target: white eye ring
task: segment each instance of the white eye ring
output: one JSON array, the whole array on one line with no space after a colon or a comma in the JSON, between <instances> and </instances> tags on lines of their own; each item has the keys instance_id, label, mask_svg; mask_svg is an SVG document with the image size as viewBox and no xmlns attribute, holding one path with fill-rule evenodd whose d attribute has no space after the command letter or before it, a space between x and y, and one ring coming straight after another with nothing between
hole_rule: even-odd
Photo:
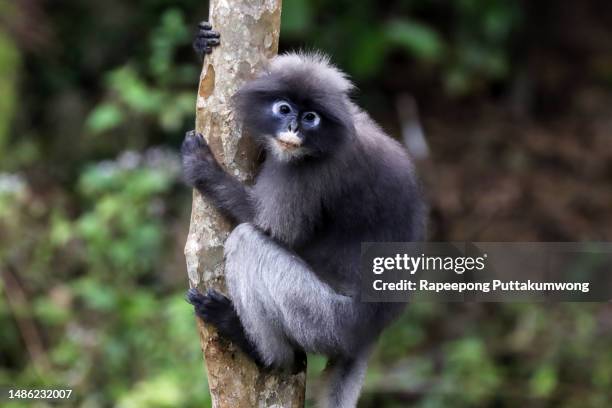
<instances>
[{"instance_id":1,"label":"white eye ring","mask_svg":"<svg viewBox=\"0 0 612 408\"><path fill-rule=\"evenodd\" d=\"M274 103L272 107L272 110L274 114L278 114L285 115L290 114L292 110L290 105L285 101L281 100Z\"/></svg>"},{"instance_id":2,"label":"white eye ring","mask_svg":"<svg viewBox=\"0 0 612 408\"><path fill-rule=\"evenodd\" d=\"M306 111L302 117L302 119L310 126L316 126L320 123L320 119L319 115L315 112L311 111L307 112Z\"/></svg>"}]
</instances>

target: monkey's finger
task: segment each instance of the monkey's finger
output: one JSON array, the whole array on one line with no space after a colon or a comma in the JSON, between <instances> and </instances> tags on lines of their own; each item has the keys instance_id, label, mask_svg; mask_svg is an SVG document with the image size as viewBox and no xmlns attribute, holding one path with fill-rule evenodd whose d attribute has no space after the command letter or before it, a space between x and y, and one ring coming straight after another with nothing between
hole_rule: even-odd
<instances>
[{"instance_id":1,"label":"monkey's finger","mask_svg":"<svg viewBox=\"0 0 612 408\"><path fill-rule=\"evenodd\" d=\"M202 310L203 313L213 316L218 316L218 315L227 313L233 310L231 302L227 299L220 300L206 296L207 297L203 300L203 304L197 307L198 310Z\"/></svg>"},{"instance_id":2,"label":"monkey's finger","mask_svg":"<svg viewBox=\"0 0 612 408\"><path fill-rule=\"evenodd\" d=\"M228 304L232 302L226 296L219 292L213 289L209 289L207 292L207 297L208 297L212 300L219 303Z\"/></svg>"},{"instance_id":3,"label":"monkey's finger","mask_svg":"<svg viewBox=\"0 0 612 408\"><path fill-rule=\"evenodd\" d=\"M204 302L203 301L204 295L199 292L196 288L191 288L187 291L186 296L186 298L187 302L195 306L200 305Z\"/></svg>"},{"instance_id":4,"label":"monkey's finger","mask_svg":"<svg viewBox=\"0 0 612 408\"><path fill-rule=\"evenodd\" d=\"M196 289L198 288L191 288L187 291L187 295L191 297L198 296L204 296Z\"/></svg>"},{"instance_id":5,"label":"monkey's finger","mask_svg":"<svg viewBox=\"0 0 612 408\"><path fill-rule=\"evenodd\" d=\"M202 30L197 33L197 37L200 38L218 38L220 37L220 33L216 31L210 30Z\"/></svg>"},{"instance_id":6,"label":"monkey's finger","mask_svg":"<svg viewBox=\"0 0 612 408\"><path fill-rule=\"evenodd\" d=\"M207 40L207 44L210 48L210 46L215 46L220 44L220 40L219 39L211 38Z\"/></svg>"},{"instance_id":7,"label":"monkey's finger","mask_svg":"<svg viewBox=\"0 0 612 408\"><path fill-rule=\"evenodd\" d=\"M202 133L198 132L195 130L190 130L185 133L185 139L194 139L197 141L199 141L205 144L206 142Z\"/></svg>"},{"instance_id":8,"label":"monkey's finger","mask_svg":"<svg viewBox=\"0 0 612 408\"><path fill-rule=\"evenodd\" d=\"M215 303L211 304L207 302L206 304L195 306L194 309L197 316L201 317L204 321L211 322L218 321L220 317L226 314L231 310L225 305Z\"/></svg>"},{"instance_id":9,"label":"monkey's finger","mask_svg":"<svg viewBox=\"0 0 612 408\"><path fill-rule=\"evenodd\" d=\"M189 145L194 144L199 147L207 147L207 144L202 134L197 132L193 130L191 131L186 132L185 137L183 144L183 147L189 147Z\"/></svg>"},{"instance_id":10,"label":"monkey's finger","mask_svg":"<svg viewBox=\"0 0 612 408\"><path fill-rule=\"evenodd\" d=\"M210 30L212 28L212 24L206 21L203 21L198 24L199 29L200 28L206 30Z\"/></svg>"},{"instance_id":11,"label":"monkey's finger","mask_svg":"<svg viewBox=\"0 0 612 408\"><path fill-rule=\"evenodd\" d=\"M216 309L211 308L205 305L194 305L194 311L195 315L199 317L203 320L207 322L209 322L214 319L214 317L217 313Z\"/></svg>"}]
</instances>

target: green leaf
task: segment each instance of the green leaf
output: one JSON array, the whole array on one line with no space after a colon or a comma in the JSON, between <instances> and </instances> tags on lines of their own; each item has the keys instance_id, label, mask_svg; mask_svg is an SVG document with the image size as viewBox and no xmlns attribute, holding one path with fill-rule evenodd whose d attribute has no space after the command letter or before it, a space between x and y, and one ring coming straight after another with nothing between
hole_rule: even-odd
<instances>
[{"instance_id":1,"label":"green leaf","mask_svg":"<svg viewBox=\"0 0 612 408\"><path fill-rule=\"evenodd\" d=\"M163 95L161 91L154 88L150 88L133 68L129 66L125 66L114 71L109 76L109 81L111 89L118 94L122 101L136 112L141 113L152 113L157 111L162 105Z\"/></svg>"},{"instance_id":2,"label":"green leaf","mask_svg":"<svg viewBox=\"0 0 612 408\"><path fill-rule=\"evenodd\" d=\"M94 278L82 278L74 287L75 291L83 300L87 306L95 310L104 311L112 311L117 307L118 299L118 295L115 288L105 285Z\"/></svg>"},{"instance_id":3,"label":"green leaf","mask_svg":"<svg viewBox=\"0 0 612 408\"><path fill-rule=\"evenodd\" d=\"M532 395L539 397L546 397L550 395L555 389L557 385L557 372L555 368L549 365L544 365L537 370L531 379L530 383L530 387Z\"/></svg>"},{"instance_id":4,"label":"green leaf","mask_svg":"<svg viewBox=\"0 0 612 408\"><path fill-rule=\"evenodd\" d=\"M104 103L97 106L89 115L86 121L86 128L95 133L101 133L109 130L121 124L124 118L123 114L117 105L110 103Z\"/></svg>"},{"instance_id":5,"label":"green leaf","mask_svg":"<svg viewBox=\"0 0 612 408\"><path fill-rule=\"evenodd\" d=\"M190 34L185 23L182 11L173 7L163 13L159 26L154 31L151 38L151 53L149 62L152 73L158 78L163 81L172 79L173 56L175 51L178 46L185 44L189 41Z\"/></svg>"},{"instance_id":6,"label":"green leaf","mask_svg":"<svg viewBox=\"0 0 612 408\"><path fill-rule=\"evenodd\" d=\"M185 398L184 385L179 382L172 374L163 374L157 377L147 379L138 383L131 389L129 393L121 398L117 405L121 408L133 408L148 407L157 408L183 406L185 403Z\"/></svg>"},{"instance_id":7,"label":"green leaf","mask_svg":"<svg viewBox=\"0 0 612 408\"><path fill-rule=\"evenodd\" d=\"M418 59L433 62L439 61L442 57L445 51L444 42L436 31L424 24L415 21L403 20L399 21L390 22L386 30L386 35L389 41L403 47Z\"/></svg>"}]
</instances>

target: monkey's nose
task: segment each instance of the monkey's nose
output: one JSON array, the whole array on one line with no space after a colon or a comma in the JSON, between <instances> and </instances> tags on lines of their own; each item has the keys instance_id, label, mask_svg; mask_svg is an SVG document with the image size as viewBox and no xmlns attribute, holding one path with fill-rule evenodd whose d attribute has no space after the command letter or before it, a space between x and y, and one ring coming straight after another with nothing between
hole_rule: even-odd
<instances>
[{"instance_id":1,"label":"monkey's nose","mask_svg":"<svg viewBox=\"0 0 612 408\"><path fill-rule=\"evenodd\" d=\"M294 119L289 123L288 130L291 132L296 132L298 129L298 123L296 119Z\"/></svg>"}]
</instances>

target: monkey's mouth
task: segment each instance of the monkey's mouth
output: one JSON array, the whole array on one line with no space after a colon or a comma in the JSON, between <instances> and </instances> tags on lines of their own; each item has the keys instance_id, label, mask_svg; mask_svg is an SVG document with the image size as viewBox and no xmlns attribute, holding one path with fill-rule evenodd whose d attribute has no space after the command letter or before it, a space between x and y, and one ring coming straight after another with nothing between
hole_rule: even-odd
<instances>
[{"instance_id":1,"label":"monkey's mouth","mask_svg":"<svg viewBox=\"0 0 612 408\"><path fill-rule=\"evenodd\" d=\"M285 149L286 150L293 150L299 148L300 146L299 144L295 144L293 143L280 140L277 140L277 142L281 148Z\"/></svg>"},{"instance_id":2,"label":"monkey's mouth","mask_svg":"<svg viewBox=\"0 0 612 408\"><path fill-rule=\"evenodd\" d=\"M296 132L289 131L279 133L275 139L275 141L281 149L286 150L295 150L301 147L302 141L298 136Z\"/></svg>"}]
</instances>

